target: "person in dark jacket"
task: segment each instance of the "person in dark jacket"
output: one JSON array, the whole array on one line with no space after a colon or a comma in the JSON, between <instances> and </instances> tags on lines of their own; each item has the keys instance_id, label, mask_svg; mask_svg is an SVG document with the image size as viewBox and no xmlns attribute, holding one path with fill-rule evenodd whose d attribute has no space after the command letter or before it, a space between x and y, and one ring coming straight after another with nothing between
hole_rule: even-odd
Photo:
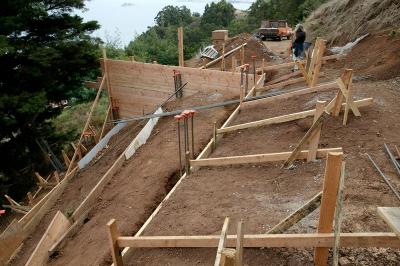
<instances>
[{"instance_id":1,"label":"person in dark jacket","mask_svg":"<svg viewBox=\"0 0 400 266\"><path fill-rule=\"evenodd\" d=\"M293 60L295 61L299 60L304 59L304 43L306 39L306 32L305 32L303 27L301 24L297 24L295 28L295 29L292 40L292 48ZM296 65L294 70L297 70L297 65Z\"/></svg>"}]
</instances>

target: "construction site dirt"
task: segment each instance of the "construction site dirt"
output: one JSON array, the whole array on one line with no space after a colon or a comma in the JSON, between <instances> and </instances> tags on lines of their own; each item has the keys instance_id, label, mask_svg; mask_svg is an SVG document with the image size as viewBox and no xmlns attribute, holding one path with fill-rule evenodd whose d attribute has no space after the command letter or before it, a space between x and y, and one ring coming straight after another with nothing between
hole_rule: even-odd
<instances>
[{"instance_id":1,"label":"construction site dirt","mask_svg":"<svg viewBox=\"0 0 400 266\"><path fill-rule=\"evenodd\" d=\"M144 231L144 235L219 235L225 217L229 216L234 222L244 219L245 234L256 234L265 233L281 220L304 204L322 189L322 179L324 171L324 159L313 163L298 162L293 170L281 170L282 163L269 163L235 166L203 167L184 180ZM362 116L358 118L352 117L347 126L343 128L341 118L331 118L323 126L320 144L323 148L343 147L346 159L346 174L342 232L387 231L387 225L376 215L376 205L396 206L398 202L366 157L365 152L372 154L380 166L391 178L396 187L400 189L400 182L395 176L395 171L383 150L383 142L399 141L397 133L400 127L396 113L400 112L400 107L395 100L400 94L398 79L377 82L363 81L354 84L355 99L369 97L376 99L374 105L361 109ZM226 134L210 157L216 157L291 151L312 124L312 117L298 121L241 130ZM202 249L136 249L130 265L212 265L216 249ZM314 94L266 104L249 109L244 109L232 124L238 124L300 111L313 109L317 100L331 101L337 91ZM244 265L313 265L313 249L279 249L244 249ZM367 249L343 249L340 254L352 265L396 265L400 259L399 250L371 248ZM318 221L318 209L287 232L289 233L305 233L315 232ZM235 234L235 228L231 228L229 234Z\"/></svg>"},{"instance_id":2,"label":"construction site dirt","mask_svg":"<svg viewBox=\"0 0 400 266\"><path fill-rule=\"evenodd\" d=\"M179 168L177 142L177 125L172 116L160 119L147 143L137 151L134 156L125 163L104 189L88 217L88 221L84 224L78 234L68 241L64 248L48 264L53 265L107 265L111 263L108 246L103 244L107 242L107 233L105 225L110 218L114 217L127 223L120 223L122 231L127 234L132 234L139 228L172 187L179 177ZM211 136L213 124L209 121L217 121L219 125L230 113L230 109L219 108L195 114L194 126L195 130L195 145L196 155L203 148ZM180 101L167 104L166 110L189 107L195 105L204 105L222 101L225 97L219 93L205 95L200 93Z\"/></svg>"},{"instance_id":3,"label":"construction site dirt","mask_svg":"<svg viewBox=\"0 0 400 266\"><path fill-rule=\"evenodd\" d=\"M142 233L146 236L191 235L219 235L225 217L229 216L234 223L243 218L245 234L263 234L322 190L325 166L325 158L314 162L296 161L293 169L281 169L282 162L206 167L196 170L183 180ZM345 67L354 67L353 92L354 100L372 97L375 101L372 105L360 108L361 117L354 117L350 112L347 126L342 125L343 113L338 117L331 117L323 124L319 148L343 148L346 164L342 232L390 232L384 221L377 216L376 206L398 206L398 201L368 160L366 153L370 154L390 179L396 189L400 191L400 181L383 148L384 143L391 145L400 142L399 105L397 100L400 96L400 78L395 76L397 70L386 68L376 60L369 63L380 67L376 68L358 67L352 59L360 50L354 50L347 58L336 63L325 64L322 69L324 75L320 82L337 80ZM130 236L136 233L179 179L179 169L177 135L177 124L173 117L162 117L158 122L147 141L112 177L96 200L83 224L48 261L47 265L110 265L112 261L106 225L110 219L115 218L122 236ZM144 126L135 122L128 125L112 138L108 146L84 169L79 172L43 219L33 235L26 240L11 265L24 265L48 226L56 211L60 210L68 216L72 213ZM224 134L209 158L243 155L292 151L313 123L313 117L295 121L240 130ZM330 102L339 90L333 89L328 91L307 94L243 109L230 124L234 125L314 109L318 100ZM128 265L212 265L215 259L216 248L204 248L144 249L135 249ZM245 265L314 265L313 249L275 248L245 248L243 260ZM400 258L400 250L385 248L340 248L341 265L398 265ZM214 120L219 128L233 110L234 106L201 111L195 114L195 156L200 153L213 135ZM238 94L200 93L167 103L163 111L168 111L221 102L228 99L238 99ZM318 209L284 233L315 233L318 225L319 213ZM289 42L282 42L282 45L270 45L276 55L281 56L280 62L288 61L286 50ZM271 72L267 80L289 73L291 68L277 72ZM282 91L305 85L304 82L283 88ZM392 71L386 76L379 74L385 70ZM228 233L234 234L236 229L232 225ZM363 50L372 39L366 39L366 44L362 43ZM397 66L397 62L389 61L390 67ZM258 59L257 66L262 66Z\"/></svg>"}]
</instances>

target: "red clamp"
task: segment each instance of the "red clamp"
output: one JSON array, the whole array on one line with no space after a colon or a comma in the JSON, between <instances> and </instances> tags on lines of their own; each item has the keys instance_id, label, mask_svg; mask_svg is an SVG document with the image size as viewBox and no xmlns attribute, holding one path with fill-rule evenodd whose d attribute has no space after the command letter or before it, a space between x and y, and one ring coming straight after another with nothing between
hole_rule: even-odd
<instances>
[{"instance_id":1,"label":"red clamp","mask_svg":"<svg viewBox=\"0 0 400 266\"><path fill-rule=\"evenodd\" d=\"M0 210L0 215L2 215L6 214L6 210Z\"/></svg>"},{"instance_id":2,"label":"red clamp","mask_svg":"<svg viewBox=\"0 0 400 266\"><path fill-rule=\"evenodd\" d=\"M175 115L174 118L179 121L179 120L183 119L183 116L181 115Z\"/></svg>"},{"instance_id":3,"label":"red clamp","mask_svg":"<svg viewBox=\"0 0 400 266\"><path fill-rule=\"evenodd\" d=\"M251 57L252 59L256 59L256 55L252 55Z\"/></svg>"}]
</instances>

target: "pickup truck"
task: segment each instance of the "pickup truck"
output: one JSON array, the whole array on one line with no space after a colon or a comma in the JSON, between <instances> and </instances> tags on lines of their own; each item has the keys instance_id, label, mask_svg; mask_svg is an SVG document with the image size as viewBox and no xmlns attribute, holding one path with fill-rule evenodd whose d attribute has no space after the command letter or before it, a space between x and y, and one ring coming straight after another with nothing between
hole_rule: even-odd
<instances>
[{"instance_id":1,"label":"pickup truck","mask_svg":"<svg viewBox=\"0 0 400 266\"><path fill-rule=\"evenodd\" d=\"M261 26L258 32L258 36L263 40L269 39L282 40L283 38L290 39L292 35L292 28L289 27L287 22L286 20L266 21L265 20L261 22Z\"/></svg>"}]
</instances>

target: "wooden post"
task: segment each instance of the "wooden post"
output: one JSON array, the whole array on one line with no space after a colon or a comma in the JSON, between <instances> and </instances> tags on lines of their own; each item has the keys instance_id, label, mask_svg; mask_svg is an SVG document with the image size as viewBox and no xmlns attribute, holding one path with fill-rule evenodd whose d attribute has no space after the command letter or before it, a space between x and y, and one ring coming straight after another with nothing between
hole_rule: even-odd
<instances>
[{"instance_id":1,"label":"wooden post","mask_svg":"<svg viewBox=\"0 0 400 266\"><path fill-rule=\"evenodd\" d=\"M222 52L221 67L221 71L225 71L225 43L223 43L222 48Z\"/></svg>"},{"instance_id":2,"label":"wooden post","mask_svg":"<svg viewBox=\"0 0 400 266\"><path fill-rule=\"evenodd\" d=\"M231 67L233 73L237 72L236 71L237 64L237 60L235 56L232 56L232 60Z\"/></svg>"},{"instance_id":3,"label":"wooden post","mask_svg":"<svg viewBox=\"0 0 400 266\"><path fill-rule=\"evenodd\" d=\"M218 246L217 251L215 262L214 266L219 266L221 265L221 261L222 253L225 247L227 237L227 233L229 225L229 217L226 217L222 228Z\"/></svg>"},{"instance_id":4,"label":"wooden post","mask_svg":"<svg viewBox=\"0 0 400 266\"><path fill-rule=\"evenodd\" d=\"M106 125L110 114L111 112L111 105L109 105L105 118L103 122L102 128L99 136L97 142L101 140L104 134Z\"/></svg>"},{"instance_id":5,"label":"wooden post","mask_svg":"<svg viewBox=\"0 0 400 266\"><path fill-rule=\"evenodd\" d=\"M236 256L237 252L235 249L229 248L224 248L221 254L221 260L219 265L222 266L235 266L236 264Z\"/></svg>"},{"instance_id":6,"label":"wooden post","mask_svg":"<svg viewBox=\"0 0 400 266\"><path fill-rule=\"evenodd\" d=\"M64 150L62 150L62 156L65 164L67 168L68 166L69 168L70 162L70 160L68 156Z\"/></svg>"},{"instance_id":7,"label":"wooden post","mask_svg":"<svg viewBox=\"0 0 400 266\"><path fill-rule=\"evenodd\" d=\"M243 103L244 97L244 87L242 84L240 87L240 98L239 109L241 108Z\"/></svg>"},{"instance_id":8,"label":"wooden post","mask_svg":"<svg viewBox=\"0 0 400 266\"><path fill-rule=\"evenodd\" d=\"M184 67L184 55L183 38L183 27L178 27L178 52L179 66Z\"/></svg>"},{"instance_id":9,"label":"wooden post","mask_svg":"<svg viewBox=\"0 0 400 266\"><path fill-rule=\"evenodd\" d=\"M319 39L319 43L318 48L315 55L314 53L315 58L316 56L315 63L316 63L313 69L312 70L312 74L310 87L314 87L317 84L321 67L322 65L322 61L323 55L325 51L326 47L326 40L321 39L318 38L317 41Z\"/></svg>"},{"instance_id":10,"label":"wooden post","mask_svg":"<svg viewBox=\"0 0 400 266\"><path fill-rule=\"evenodd\" d=\"M75 153L77 153L79 161L81 158L82 160L82 154L79 143L77 146L72 142L70 143L73 148Z\"/></svg>"},{"instance_id":11,"label":"wooden post","mask_svg":"<svg viewBox=\"0 0 400 266\"><path fill-rule=\"evenodd\" d=\"M240 64L243 65L244 65L244 48L246 47L242 46L242 48L240 50Z\"/></svg>"},{"instance_id":12,"label":"wooden post","mask_svg":"<svg viewBox=\"0 0 400 266\"><path fill-rule=\"evenodd\" d=\"M338 193L336 204L335 215L334 232L334 236L335 242L334 240L333 257L333 266L338 266L339 255L340 241L340 235L341 227L342 215L343 193L344 188L345 170L345 162L343 162L342 165L340 180L339 189L337 195Z\"/></svg>"},{"instance_id":13,"label":"wooden post","mask_svg":"<svg viewBox=\"0 0 400 266\"><path fill-rule=\"evenodd\" d=\"M328 153L326 163L324 181L322 198L320 212L318 229L318 233L332 233L333 225L333 221L335 210L336 201L340 178L342 165L343 153L341 152L336 152L334 153ZM319 266L323 265L327 265L328 256L329 252L329 248L317 247L314 253L314 264Z\"/></svg>"},{"instance_id":14,"label":"wooden post","mask_svg":"<svg viewBox=\"0 0 400 266\"><path fill-rule=\"evenodd\" d=\"M263 57L262 62L262 69L261 74L263 75L264 74L264 70L265 60Z\"/></svg>"},{"instance_id":15,"label":"wooden post","mask_svg":"<svg viewBox=\"0 0 400 266\"><path fill-rule=\"evenodd\" d=\"M28 192L27 195L28 201L30 206L33 207L34 205L34 201L33 196L31 192Z\"/></svg>"},{"instance_id":16,"label":"wooden post","mask_svg":"<svg viewBox=\"0 0 400 266\"><path fill-rule=\"evenodd\" d=\"M123 262L120 249L118 245L118 244L117 240L120 235L120 234L117 227L115 219L111 219L107 224L109 235L109 239L111 247L111 252L113 260L114 265L117 266L123 266Z\"/></svg>"},{"instance_id":17,"label":"wooden post","mask_svg":"<svg viewBox=\"0 0 400 266\"><path fill-rule=\"evenodd\" d=\"M316 155L320 138L322 126L322 124L320 124L311 138L309 142L309 150L308 154L307 159L308 162L316 160ZM314 124L322 114L324 112L326 101L317 101L316 106L316 111L314 117Z\"/></svg>"},{"instance_id":18,"label":"wooden post","mask_svg":"<svg viewBox=\"0 0 400 266\"><path fill-rule=\"evenodd\" d=\"M242 266L243 264L243 240L244 236L243 229L243 220L240 220L240 222L238 222L237 229L236 249L236 257L235 262L236 262L235 266Z\"/></svg>"},{"instance_id":19,"label":"wooden post","mask_svg":"<svg viewBox=\"0 0 400 266\"><path fill-rule=\"evenodd\" d=\"M343 95L340 89L339 89L335 97L335 100L334 105L332 109L332 116L336 117L338 116L340 112L342 107ZM352 79L352 69L345 69L340 78L346 86L346 88L349 83L350 79Z\"/></svg>"},{"instance_id":20,"label":"wooden post","mask_svg":"<svg viewBox=\"0 0 400 266\"><path fill-rule=\"evenodd\" d=\"M58 184L60 183L60 177L57 170L56 172L55 170L54 175L57 185Z\"/></svg>"},{"instance_id":21,"label":"wooden post","mask_svg":"<svg viewBox=\"0 0 400 266\"><path fill-rule=\"evenodd\" d=\"M111 105L111 109L112 111L113 110L113 104L114 104L113 100L111 83L110 81L108 67L106 49L104 48L102 49L103 61L104 70L103 73L103 78L105 78L107 86L107 90L108 94L109 104ZM110 116L111 120L115 119L114 118L113 112L111 111ZM103 80L102 80L99 87L99 91L101 91L102 87Z\"/></svg>"},{"instance_id":22,"label":"wooden post","mask_svg":"<svg viewBox=\"0 0 400 266\"><path fill-rule=\"evenodd\" d=\"M213 148L215 151L217 144L217 129L216 122L214 122L213 133Z\"/></svg>"}]
</instances>

